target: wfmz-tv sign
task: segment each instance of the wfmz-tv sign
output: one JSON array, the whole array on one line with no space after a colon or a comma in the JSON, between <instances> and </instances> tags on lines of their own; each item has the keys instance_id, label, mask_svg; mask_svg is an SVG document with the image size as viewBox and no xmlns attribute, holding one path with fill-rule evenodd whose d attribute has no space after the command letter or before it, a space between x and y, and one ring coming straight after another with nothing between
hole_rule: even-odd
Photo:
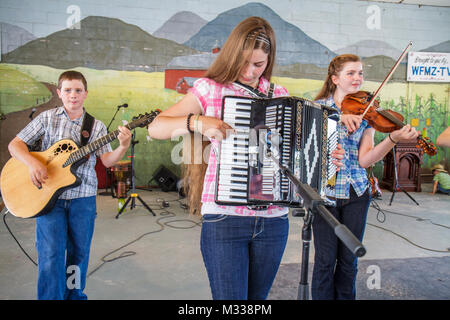
<instances>
[{"instance_id":1,"label":"wfmz-tv sign","mask_svg":"<svg viewBox=\"0 0 450 320\"><path fill-rule=\"evenodd\" d=\"M408 56L407 81L428 82L450 82L450 53L426 52L410 52Z\"/></svg>"}]
</instances>

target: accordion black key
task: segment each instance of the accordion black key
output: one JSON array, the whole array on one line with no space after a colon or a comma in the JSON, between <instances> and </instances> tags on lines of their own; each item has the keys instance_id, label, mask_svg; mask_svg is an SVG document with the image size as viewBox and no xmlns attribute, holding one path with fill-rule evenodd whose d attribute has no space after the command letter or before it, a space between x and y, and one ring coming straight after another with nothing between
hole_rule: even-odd
<instances>
[{"instance_id":1,"label":"accordion black key","mask_svg":"<svg viewBox=\"0 0 450 320\"><path fill-rule=\"evenodd\" d=\"M275 152L280 162L291 170L300 180L316 189L326 201L328 196L333 195L336 171L336 166L332 164L330 154L337 147L338 139L337 131L338 115L336 110L299 97L282 97L274 99L225 96L222 105L222 119L233 127L236 132L221 142L219 149L216 180L216 203L224 205L242 205L252 207L272 205L291 206L300 206L302 200L297 193L294 185L281 172L276 164L267 155L267 151Z\"/></svg>"}]
</instances>

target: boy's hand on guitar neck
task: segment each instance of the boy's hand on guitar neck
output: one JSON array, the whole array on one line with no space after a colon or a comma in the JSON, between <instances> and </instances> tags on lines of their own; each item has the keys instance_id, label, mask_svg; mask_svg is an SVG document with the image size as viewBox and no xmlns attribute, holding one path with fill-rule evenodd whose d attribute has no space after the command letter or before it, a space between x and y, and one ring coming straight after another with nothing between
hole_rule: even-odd
<instances>
[{"instance_id":1,"label":"boy's hand on guitar neck","mask_svg":"<svg viewBox=\"0 0 450 320\"><path fill-rule=\"evenodd\" d=\"M130 145L131 139L131 131L127 128L124 126L118 126L119 133L118 137L117 137L119 141L121 146L127 149Z\"/></svg>"}]
</instances>

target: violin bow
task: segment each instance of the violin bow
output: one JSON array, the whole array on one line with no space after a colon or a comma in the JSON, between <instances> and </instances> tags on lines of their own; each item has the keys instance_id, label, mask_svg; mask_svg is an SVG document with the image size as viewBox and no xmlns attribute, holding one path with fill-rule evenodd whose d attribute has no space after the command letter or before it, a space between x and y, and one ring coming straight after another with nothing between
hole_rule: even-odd
<instances>
[{"instance_id":1,"label":"violin bow","mask_svg":"<svg viewBox=\"0 0 450 320\"><path fill-rule=\"evenodd\" d=\"M381 89L390 79L397 68L412 46L412 42L411 40L405 49L394 65L391 69L387 76L383 81L372 97L362 116L363 118L367 112L370 108L381 90Z\"/></svg>"}]
</instances>

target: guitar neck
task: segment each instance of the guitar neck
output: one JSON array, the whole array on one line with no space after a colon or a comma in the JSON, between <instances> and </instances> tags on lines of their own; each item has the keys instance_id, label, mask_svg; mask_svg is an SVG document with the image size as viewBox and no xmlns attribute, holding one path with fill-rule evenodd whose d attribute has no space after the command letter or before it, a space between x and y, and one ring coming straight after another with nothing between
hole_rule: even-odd
<instances>
[{"instance_id":1,"label":"guitar neck","mask_svg":"<svg viewBox=\"0 0 450 320\"><path fill-rule=\"evenodd\" d=\"M86 156L94 152L99 149L103 146L113 141L117 138L119 134L119 129L112 132L86 145L80 148L71 154L67 160L64 164L64 166L70 165L80 160ZM137 127L137 123L133 122L124 126L130 130L132 130Z\"/></svg>"}]
</instances>

